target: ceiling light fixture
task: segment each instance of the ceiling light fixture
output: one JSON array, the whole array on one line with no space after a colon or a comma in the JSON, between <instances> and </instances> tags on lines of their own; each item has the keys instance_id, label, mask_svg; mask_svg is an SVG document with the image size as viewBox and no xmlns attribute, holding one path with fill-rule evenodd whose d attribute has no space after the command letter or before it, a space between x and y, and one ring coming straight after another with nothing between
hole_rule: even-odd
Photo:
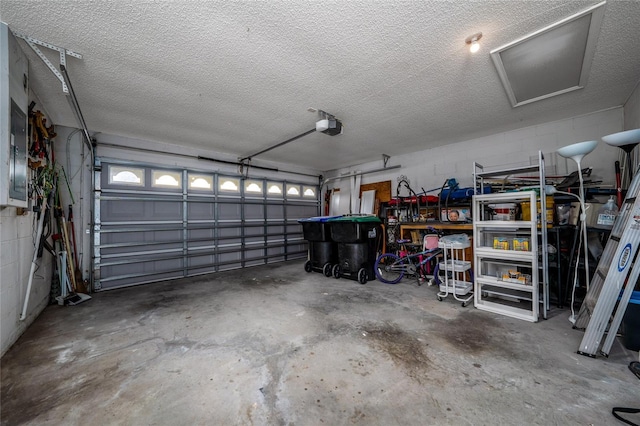
<instances>
[{"instance_id":1,"label":"ceiling light fixture","mask_svg":"<svg viewBox=\"0 0 640 426\"><path fill-rule=\"evenodd\" d=\"M465 43L471 46L469 47L471 53L476 53L480 48L479 40L482 38L482 33L480 32L470 36L465 39Z\"/></svg>"}]
</instances>

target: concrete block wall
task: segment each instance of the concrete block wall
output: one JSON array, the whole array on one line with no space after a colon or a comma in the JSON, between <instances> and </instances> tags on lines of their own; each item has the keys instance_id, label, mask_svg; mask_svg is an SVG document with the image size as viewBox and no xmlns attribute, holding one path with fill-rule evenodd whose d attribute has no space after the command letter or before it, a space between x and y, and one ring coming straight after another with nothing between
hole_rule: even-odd
<instances>
[{"instance_id":1,"label":"concrete block wall","mask_svg":"<svg viewBox=\"0 0 640 426\"><path fill-rule=\"evenodd\" d=\"M24 214L18 214L19 210L13 207L0 207L0 357L4 354L17 340L48 304L49 300L51 280L54 267L54 260L52 255L44 249L42 257L37 259L36 263L37 267L35 271L25 320L21 322L19 318L23 308L35 246L35 241L37 230L37 216L33 211L29 211ZM36 110L42 110L46 117L51 117L43 107L42 103L34 92L29 91L29 101L36 101Z\"/></svg>"},{"instance_id":2,"label":"concrete block wall","mask_svg":"<svg viewBox=\"0 0 640 426\"><path fill-rule=\"evenodd\" d=\"M537 160L539 149L544 153L547 176L558 175L565 175L577 169L576 163L571 160L565 159L554 153L559 148L576 142L598 139L603 136L623 130L624 118L623 108L619 107L571 118L496 134L489 136L423 150L416 153L394 156L391 151L386 153L392 155L387 166L402 165L400 169L363 175L362 183L392 180L392 193L395 197L398 176L403 175L409 178L412 188L417 192L439 188L431 194L437 194L446 179L456 178L462 187L473 186L473 163L478 162L487 170L528 165ZM620 158L619 150L600 142L595 150L583 160L582 167L593 167L591 178L603 181L603 185L613 185L615 181L614 162ZM335 170L327 173L327 177L336 176L349 172L370 170L382 168L382 160L360 165L346 169ZM341 179L328 184L328 188L348 188L350 184L348 179ZM405 189L400 195L408 195Z\"/></svg>"},{"instance_id":3,"label":"concrete block wall","mask_svg":"<svg viewBox=\"0 0 640 426\"><path fill-rule=\"evenodd\" d=\"M45 250L42 257L37 260L37 268L34 276L27 313L27 318L23 321L19 320L25 298L31 263L35 247L34 242L36 234L37 224L36 214L29 212L24 215L18 215L18 209L11 207L5 207L0 212L0 330L1 354L4 354L47 305L49 300L50 286L53 269L53 257Z\"/></svg>"}]
</instances>

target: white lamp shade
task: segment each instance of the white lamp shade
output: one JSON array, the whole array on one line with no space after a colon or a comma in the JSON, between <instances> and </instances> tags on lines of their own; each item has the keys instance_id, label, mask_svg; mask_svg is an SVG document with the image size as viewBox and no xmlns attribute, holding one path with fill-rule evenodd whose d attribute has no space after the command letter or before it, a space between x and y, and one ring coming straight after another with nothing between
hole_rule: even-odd
<instances>
[{"instance_id":1,"label":"white lamp shade","mask_svg":"<svg viewBox=\"0 0 640 426\"><path fill-rule=\"evenodd\" d=\"M602 137L602 140L609 145L620 147L627 145L632 145L640 143L640 129L633 129L612 134Z\"/></svg>"},{"instance_id":2,"label":"white lamp shade","mask_svg":"<svg viewBox=\"0 0 640 426\"><path fill-rule=\"evenodd\" d=\"M557 149L558 154L566 158L571 158L578 162L586 155L593 151L596 147L598 142L599 141L594 140L590 141L586 141L576 143Z\"/></svg>"}]
</instances>

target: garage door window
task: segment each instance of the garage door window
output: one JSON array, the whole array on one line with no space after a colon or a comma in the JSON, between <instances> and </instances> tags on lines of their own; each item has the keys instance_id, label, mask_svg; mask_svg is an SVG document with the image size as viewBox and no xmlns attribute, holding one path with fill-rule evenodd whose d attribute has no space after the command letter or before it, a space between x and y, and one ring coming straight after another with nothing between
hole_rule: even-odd
<instances>
[{"instance_id":1,"label":"garage door window","mask_svg":"<svg viewBox=\"0 0 640 426\"><path fill-rule=\"evenodd\" d=\"M245 182L245 193L253 195L262 195L263 193L263 187L262 182L253 180L248 180L246 181Z\"/></svg>"},{"instance_id":2,"label":"garage door window","mask_svg":"<svg viewBox=\"0 0 640 426\"><path fill-rule=\"evenodd\" d=\"M224 177L220 177L219 186L219 190L223 192L234 192L238 193L239 191L239 180L237 179Z\"/></svg>"},{"instance_id":3,"label":"garage door window","mask_svg":"<svg viewBox=\"0 0 640 426\"><path fill-rule=\"evenodd\" d=\"M287 196L289 197L293 196L294 197L299 197L301 193L300 190L300 186L296 185L287 184Z\"/></svg>"},{"instance_id":4,"label":"garage door window","mask_svg":"<svg viewBox=\"0 0 640 426\"><path fill-rule=\"evenodd\" d=\"M316 196L316 192L314 188L305 186L304 188L303 186L303 196L306 197L311 198L315 198Z\"/></svg>"},{"instance_id":5,"label":"garage door window","mask_svg":"<svg viewBox=\"0 0 640 426\"><path fill-rule=\"evenodd\" d=\"M159 170L152 170L152 187L178 188L182 186L181 182L182 178L181 173L177 172L171 172Z\"/></svg>"},{"instance_id":6,"label":"garage door window","mask_svg":"<svg viewBox=\"0 0 640 426\"><path fill-rule=\"evenodd\" d=\"M271 196L281 196L283 193L283 184L274 182L269 182L267 186L268 186L268 194Z\"/></svg>"},{"instance_id":7,"label":"garage door window","mask_svg":"<svg viewBox=\"0 0 640 426\"><path fill-rule=\"evenodd\" d=\"M144 186L144 169L140 168L113 166L109 165L109 184L129 185L134 186Z\"/></svg>"},{"instance_id":8,"label":"garage door window","mask_svg":"<svg viewBox=\"0 0 640 426\"><path fill-rule=\"evenodd\" d=\"M213 190L213 176L208 175L192 174L190 173L188 176L188 188L195 190Z\"/></svg>"}]
</instances>

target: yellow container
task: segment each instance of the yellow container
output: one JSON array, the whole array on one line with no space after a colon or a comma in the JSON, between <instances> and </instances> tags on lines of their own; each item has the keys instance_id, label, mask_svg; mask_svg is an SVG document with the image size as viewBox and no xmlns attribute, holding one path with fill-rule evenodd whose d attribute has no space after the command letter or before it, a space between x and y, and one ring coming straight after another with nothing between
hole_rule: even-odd
<instances>
[{"instance_id":1,"label":"yellow container","mask_svg":"<svg viewBox=\"0 0 640 426\"><path fill-rule=\"evenodd\" d=\"M553 196L546 196L546 217L547 227L552 227L554 222L554 200ZM530 202L521 202L522 216L523 220L527 221L531 220L531 213ZM541 208L539 200L537 203L537 210L539 211Z\"/></svg>"},{"instance_id":2,"label":"yellow container","mask_svg":"<svg viewBox=\"0 0 640 426\"><path fill-rule=\"evenodd\" d=\"M529 240L529 238L513 238L512 243L512 249L516 251L530 251Z\"/></svg>"},{"instance_id":3,"label":"yellow container","mask_svg":"<svg viewBox=\"0 0 640 426\"><path fill-rule=\"evenodd\" d=\"M508 238L504 237L494 237L493 242L493 248L497 250L509 250L510 246Z\"/></svg>"}]
</instances>

